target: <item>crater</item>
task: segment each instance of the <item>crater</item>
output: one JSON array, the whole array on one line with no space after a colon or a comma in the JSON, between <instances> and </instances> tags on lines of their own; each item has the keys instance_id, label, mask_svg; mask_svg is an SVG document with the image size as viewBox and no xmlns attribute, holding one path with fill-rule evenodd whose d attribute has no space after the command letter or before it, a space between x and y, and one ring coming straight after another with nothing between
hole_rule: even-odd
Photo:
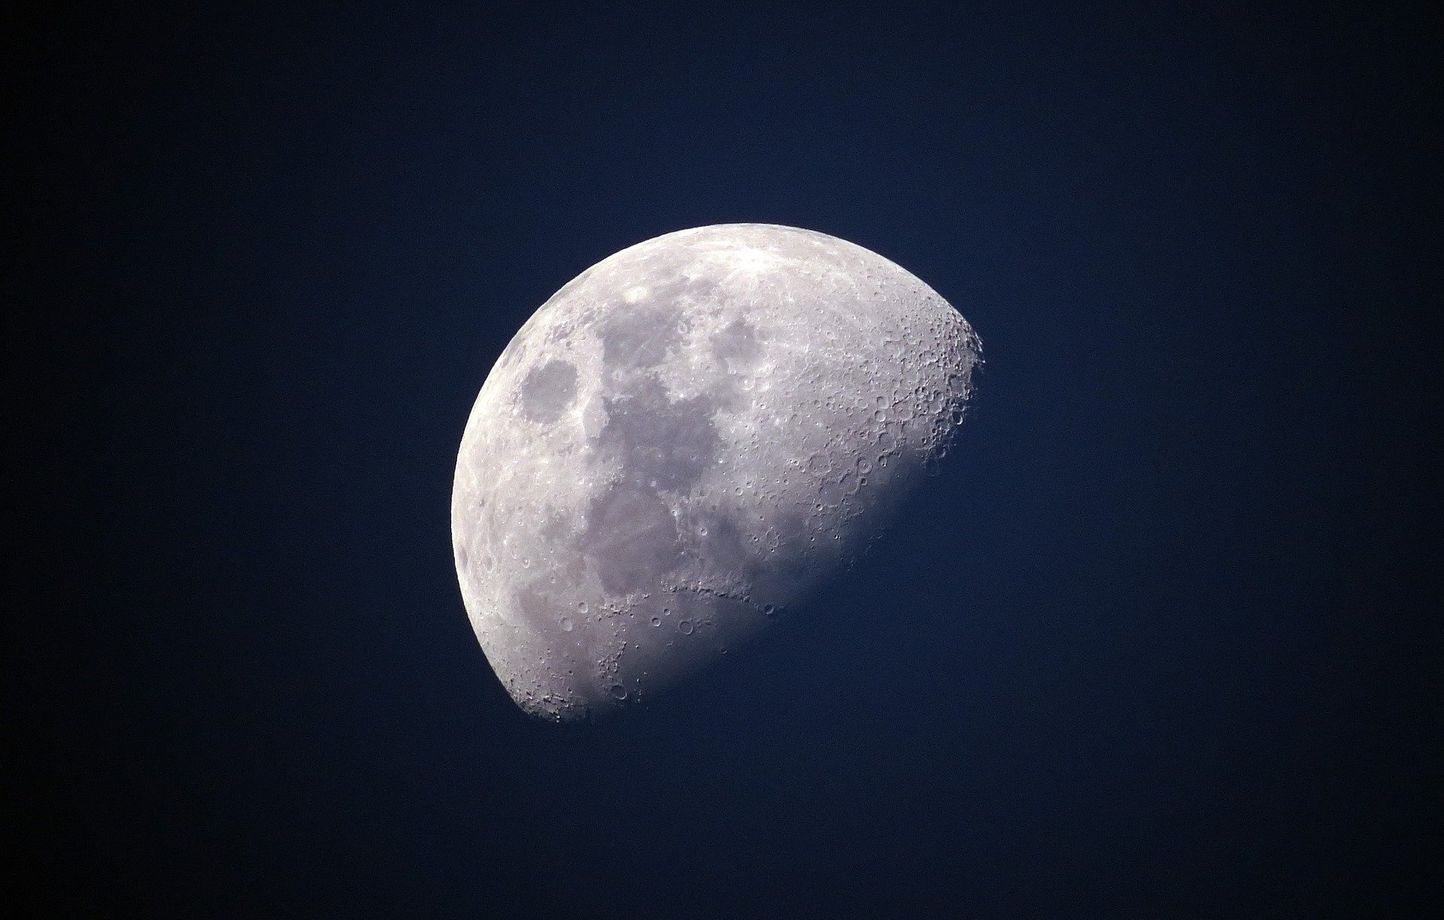
<instances>
[{"instance_id":1,"label":"crater","mask_svg":"<svg viewBox=\"0 0 1444 920\"><path fill-rule=\"evenodd\" d=\"M572 364L558 360L552 360L532 370L523 381L520 388L520 403L523 414L530 420L540 423L551 423L556 421L575 399L576 393L577 371Z\"/></svg>"}]
</instances>

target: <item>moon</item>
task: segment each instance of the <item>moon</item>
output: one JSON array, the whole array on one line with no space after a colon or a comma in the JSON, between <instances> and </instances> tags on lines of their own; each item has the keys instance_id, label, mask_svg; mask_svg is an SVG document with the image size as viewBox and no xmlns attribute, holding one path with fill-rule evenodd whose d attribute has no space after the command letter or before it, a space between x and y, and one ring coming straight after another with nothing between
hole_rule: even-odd
<instances>
[{"instance_id":1,"label":"moon","mask_svg":"<svg viewBox=\"0 0 1444 920\"><path fill-rule=\"evenodd\" d=\"M967 321L927 284L873 251L820 232L767 224L726 224L683 230L638 243L599 262L562 287L516 333L481 386L459 445L451 509L453 548L463 602L485 656L511 697L529 714L561 722L640 702L682 681L753 638L876 539L893 511L949 448L971 396L982 345Z\"/></svg>"}]
</instances>

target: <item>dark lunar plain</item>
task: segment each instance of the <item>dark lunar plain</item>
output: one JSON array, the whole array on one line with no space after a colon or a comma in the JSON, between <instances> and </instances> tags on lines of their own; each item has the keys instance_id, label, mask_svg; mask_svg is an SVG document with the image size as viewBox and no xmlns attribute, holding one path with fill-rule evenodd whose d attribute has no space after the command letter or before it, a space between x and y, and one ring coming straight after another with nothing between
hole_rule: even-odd
<instances>
[{"instance_id":1,"label":"dark lunar plain","mask_svg":"<svg viewBox=\"0 0 1444 920\"><path fill-rule=\"evenodd\" d=\"M8 18L5 209L15 267L5 275L13 503L14 582L6 616L4 797L16 916L269 917L1292 917L1437 916L1441 593L1426 584L1441 507L1425 487L1440 347L1422 321L1437 311L1438 240L1425 181L1438 169L1440 19L1345 5L829 5L637 4L190 11L129 7L17 11ZM457 446L476 391L512 334L563 282L622 247L683 227L743 221L811 227L896 260L956 305L982 336L986 365L957 449L874 555L759 643L685 689L610 721L554 726L525 718L488 668L461 606L447 515Z\"/></svg>"}]
</instances>

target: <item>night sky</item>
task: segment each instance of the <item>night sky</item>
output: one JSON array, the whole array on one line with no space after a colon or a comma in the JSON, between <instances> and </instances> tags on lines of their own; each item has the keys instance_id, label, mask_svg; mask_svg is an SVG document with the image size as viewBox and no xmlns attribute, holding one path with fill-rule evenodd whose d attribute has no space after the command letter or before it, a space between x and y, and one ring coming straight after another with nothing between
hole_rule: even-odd
<instances>
[{"instance_id":1,"label":"night sky","mask_svg":"<svg viewBox=\"0 0 1444 920\"><path fill-rule=\"evenodd\" d=\"M19 899L45 912L156 917L1286 917L1415 915L1438 880L1439 799L1440 595L1414 584L1430 563L1439 501L1413 485L1436 408L1413 383L1437 377L1438 341L1390 331L1436 310L1422 177L1438 168L1440 22L1339 5L1276 13L1248 5L744 5L531 3L408 9L40 12L12 17L5 201L20 268L9 273L11 452L23 496L11 511L29 588L11 615L26 634L6 647L6 797ZM956 452L875 552L762 642L685 688L615 719L562 727L528 720L492 675L466 619L453 569L448 511L456 449L475 393L511 335L561 284L618 249L681 227L740 221L798 225L851 240L902 264L953 303L981 334L987 364Z\"/></svg>"}]
</instances>

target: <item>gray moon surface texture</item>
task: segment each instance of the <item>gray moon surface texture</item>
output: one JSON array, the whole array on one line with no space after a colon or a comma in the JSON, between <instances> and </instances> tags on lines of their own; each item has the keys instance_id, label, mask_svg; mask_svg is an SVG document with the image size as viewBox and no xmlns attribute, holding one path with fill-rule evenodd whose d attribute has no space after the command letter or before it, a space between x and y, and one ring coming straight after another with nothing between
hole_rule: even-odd
<instances>
[{"instance_id":1,"label":"gray moon surface texture","mask_svg":"<svg viewBox=\"0 0 1444 920\"><path fill-rule=\"evenodd\" d=\"M464 604L483 651L509 694L528 713L558 721L628 706L677 683L751 639L862 551L947 449L963 417L981 357L980 341L965 319L923 281L874 252L823 233L775 225L733 224L682 230L639 243L597 263L560 289L519 329L485 380L465 428L457 458L451 514L454 555Z\"/></svg>"}]
</instances>

